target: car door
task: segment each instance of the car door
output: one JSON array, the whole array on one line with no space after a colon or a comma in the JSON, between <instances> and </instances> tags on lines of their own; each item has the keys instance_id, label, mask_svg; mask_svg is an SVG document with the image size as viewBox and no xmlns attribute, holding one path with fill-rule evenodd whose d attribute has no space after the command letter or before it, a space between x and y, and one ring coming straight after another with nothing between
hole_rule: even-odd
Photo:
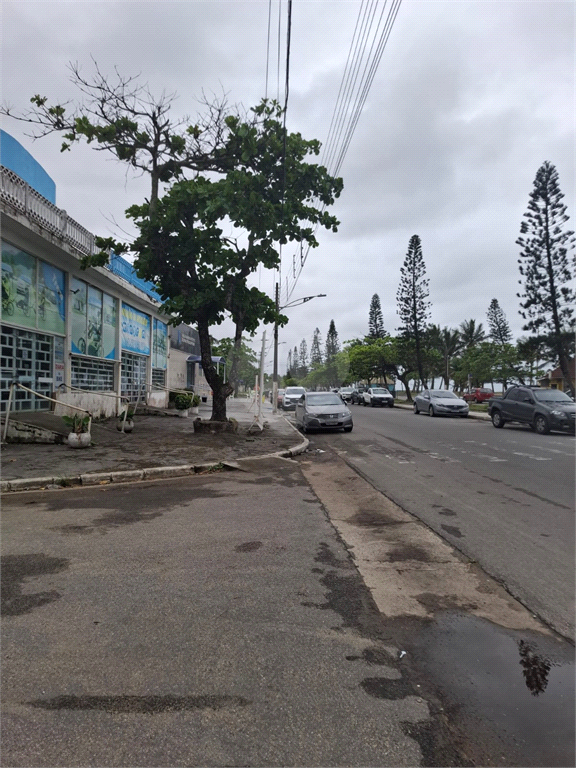
<instances>
[{"instance_id":1,"label":"car door","mask_svg":"<svg viewBox=\"0 0 576 768\"><path fill-rule=\"evenodd\" d=\"M517 395L517 400L515 404L516 412L517 413L516 420L525 423L530 423L533 419L535 401L532 393L530 390L523 388L519 388L516 393Z\"/></svg>"},{"instance_id":2,"label":"car door","mask_svg":"<svg viewBox=\"0 0 576 768\"><path fill-rule=\"evenodd\" d=\"M429 391L426 390L419 395L420 400L419 403L419 407L423 412L428 413L430 406L431 399Z\"/></svg>"}]
</instances>

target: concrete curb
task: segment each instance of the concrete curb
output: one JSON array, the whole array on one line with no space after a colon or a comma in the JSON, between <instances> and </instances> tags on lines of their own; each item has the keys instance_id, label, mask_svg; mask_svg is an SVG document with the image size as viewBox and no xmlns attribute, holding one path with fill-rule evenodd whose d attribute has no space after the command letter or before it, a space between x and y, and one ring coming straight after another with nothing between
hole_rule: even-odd
<instances>
[{"instance_id":1,"label":"concrete curb","mask_svg":"<svg viewBox=\"0 0 576 768\"><path fill-rule=\"evenodd\" d=\"M90 487L101 485L134 482L150 479L158 479L207 473L217 468L223 468L227 470L245 471L242 467L242 462L255 461L278 458L292 458L305 452L309 445L309 440L305 438L292 448L271 453L241 458L236 461L229 461L223 460L199 464L189 464L174 466L161 466L135 470L89 473L67 477L56 477L24 478L5 481L0 481L0 494L11 492L21 492L33 490L58 489L75 486ZM470 413L468 417L483 420L489 420L488 414ZM283 415L285 422L300 436L298 429ZM407 410L412 410L412 406L396 403L395 407Z\"/></svg>"},{"instance_id":2,"label":"concrete curb","mask_svg":"<svg viewBox=\"0 0 576 768\"><path fill-rule=\"evenodd\" d=\"M0 494L10 492L21 492L35 490L58 489L75 486L92 487L100 485L134 482L150 479L158 479L208 473L216 468L223 468L228 470L245 471L241 466L241 462L254 461L275 458L291 458L304 452L309 444L309 440L305 439L292 448L272 453L241 458L236 461L219 460L207 463L152 467L146 469L87 473L70 477L46 477L0 481ZM290 421L283 417L293 430L299 435L298 431Z\"/></svg>"}]
</instances>

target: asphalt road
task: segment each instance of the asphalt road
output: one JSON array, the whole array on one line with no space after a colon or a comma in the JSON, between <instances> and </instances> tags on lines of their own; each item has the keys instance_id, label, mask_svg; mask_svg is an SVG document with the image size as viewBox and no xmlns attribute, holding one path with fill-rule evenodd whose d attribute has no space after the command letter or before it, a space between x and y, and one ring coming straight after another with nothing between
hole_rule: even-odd
<instances>
[{"instance_id":1,"label":"asphalt road","mask_svg":"<svg viewBox=\"0 0 576 768\"><path fill-rule=\"evenodd\" d=\"M525 426L506 425L502 430L495 430L489 421L448 418L432 418L399 408L371 409L353 405L354 431L350 434L317 434L312 437L312 446L321 447L325 443L337 447L342 456L394 502L422 520L501 583L527 607L564 636L574 639L574 533L575 437L563 434L537 435Z\"/></svg>"},{"instance_id":2,"label":"asphalt road","mask_svg":"<svg viewBox=\"0 0 576 768\"><path fill-rule=\"evenodd\" d=\"M420 765L425 754L429 765L466 765L456 752L442 748L444 727L405 675L385 625L344 546L294 462L277 461L268 466L261 462L256 472L240 472L134 484L20 494L4 499L2 521L2 766L313 766Z\"/></svg>"}]
</instances>

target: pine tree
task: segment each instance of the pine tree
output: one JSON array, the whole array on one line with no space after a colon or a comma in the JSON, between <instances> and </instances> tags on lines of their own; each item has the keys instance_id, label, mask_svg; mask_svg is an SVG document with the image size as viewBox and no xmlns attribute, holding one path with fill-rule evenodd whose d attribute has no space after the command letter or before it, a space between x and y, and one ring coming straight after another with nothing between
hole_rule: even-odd
<instances>
[{"instance_id":1,"label":"pine tree","mask_svg":"<svg viewBox=\"0 0 576 768\"><path fill-rule=\"evenodd\" d=\"M422 347L428 323L430 302L427 301L429 294L428 288L429 282L425 277L426 270L419 236L415 235L410 238L407 254L401 272L401 279L397 294L397 311L402 324L398 330L403 338L414 341L418 373L422 386L426 386L423 369L423 351Z\"/></svg>"},{"instance_id":2,"label":"pine tree","mask_svg":"<svg viewBox=\"0 0 576 768\"><path fill-rule=\"evenodd\" d=\"M325 359L326 379L329 386L333 386L339 383L338 380L338 373L336 363L336 356L340 350L339 340L334 321L333 318L330 322L328 333L326 338L325 355Z\"/></svg>"},{"instance_id":3,"label":"pine tree","mask_svg":"<svg viewBox=\"0 0 576 768\"><path fill-rule=\"evenodd\" d=\"M491 302L487 313L487 317L490 337L494 343L501 345L512 343L512 333L505 314L501 308L496 297Z\"/></svg>"},{"instance_id":4,"label":"pine tree","mask_svg":"<svg viewBox=\"0 0 576 768\"><path fill-rule=\"evenodd\" d=\"M293 350L292 357L292 375L294 378L298 378L300 374L300 362L298 349L296 345Z\"/></svg>"},{"instance_id":5,"label":"pine tree","mask_svg":"<svg viewBox=\"0 0 576 768\"><path fill-rule=\"evenodd\" d=\"M323 365L323 357L321 347L320 332L317 327L314 331L313 338L311 346L310 355L310 365L312 368Z\"/></svg>"},{"instance_id":6,"label":"pine tree","mask_svg":"<svg viewBox=\"0 0 576 768\"><path fill-rule=\"evenodd\" d=\"M369 311L369 330L368 337L372 339L384 338L386 336L386 332L384 328L383 317L380 300L378 294L374 294L371 300Z\"/></svg>"},{"instance_id":7,"label":"pine tree","mask_svg":"<svg viewBox=\"0 0 576 768\"><path fill-rule=\"evenodd\" d=\"M332 362L337 353L340 351L338 336L333 318L330 322L328 333L326 338L325 359L327 365Z\"/></svg>"},{"instance_id":8,"label":"pine tree","mask_svg":"<svg viewBox=\"0 0 576 768\"><path fill-rule=\"evenodd\" d=\"M527 210L521 225L521 235L516 242L520 247L519 269L523 279L524 294L519 294L522 317L527 321L523 328L546 337L549 344L554 350L564 377L570 391L574 393L574 384L569 367L569 336L574 330L574 313L575 291L569 284L573 279L576 266L576 257L574 253L574 233L564 228L568 217L559 184L558 173L554 165L547 161L539 169L535 178Z\"/></svg>"},{"instance_id":9,"label":"pine tree","mask_svg":"<svg viewBox=\"0 0 576 768\"><path fill-rule=\"evenodd\" d=\"M301 342L299 350L299 364L300 362L299 377L304 379L308 374L308 357L307 344L305 338Z\"/></svg>"}]
</instances>

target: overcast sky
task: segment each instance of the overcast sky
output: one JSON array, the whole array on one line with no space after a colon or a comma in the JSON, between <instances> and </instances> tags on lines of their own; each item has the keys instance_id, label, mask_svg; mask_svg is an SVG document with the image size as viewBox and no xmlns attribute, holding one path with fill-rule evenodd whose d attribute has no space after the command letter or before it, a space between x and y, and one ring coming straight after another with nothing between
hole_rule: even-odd
<instances>
[{"instance_id":1,"label":"overcast sky","mask_svg":"<svg viewBox=\"0 0 576 768\"><path fill-rule=\"evenodd\" d=\"M327 296L289 310L290 322L280 333L280 366L283 373L288 350L305 338L309 347L315 326L324 337L333 318L341 341L367 334L369 303L374 292L380 295L386 330L396 331L396 292L410 236L420 235L429 280L432 322L453 328L470 317L485 324L490 299L497 298L516 336L522 334L518 305L518 233L536 172L546 159L556 166L574 229L575 4L570 0L403 0L340 173L344 180L344 192L332 210L341 222L338 233L320 233L320 247L311 251L289 300L324 292ZM269 7L272 11L267 95L283 97L284 64L277 70L278 20L281 9L281 58L285 57L286 0L118 1L3 0L2 99L14 108L23 110L34 93L59 101L76 99L78 94L69 81L68 62L78 62L86 76L93 74L92 56L104 73L140 74L154 92L178 92L177 111L196 115L202 93L227 93L230 102L253 106L265 95ZM326 142L357 19L363 6L360 0L293 0L288 129ZM31 152L57 184L57 205L95 234L122 236L123 210L149 193L146 180L133 178L108 155L79 145L62 155L57 135L32 142L25 125L5 118L2 126ZM283 250L282 281L293 283L291 247ZM264 271L255 282L272 295L275 275Z\"/></svg>"}]
</instances>

